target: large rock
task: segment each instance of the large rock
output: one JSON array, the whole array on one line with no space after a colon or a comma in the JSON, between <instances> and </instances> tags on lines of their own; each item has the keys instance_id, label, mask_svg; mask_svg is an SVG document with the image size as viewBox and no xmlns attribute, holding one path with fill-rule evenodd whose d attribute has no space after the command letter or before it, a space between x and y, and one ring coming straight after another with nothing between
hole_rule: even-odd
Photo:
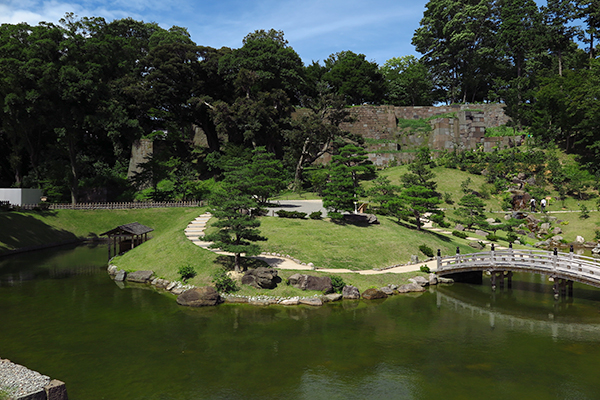
<instances>
[{"instance_id":1,"label":"large rock","mask_svg":"<svg viewBox=\"0 0 600 400\"><path fill-rule=\"evenodd\" d=\"M379 290L389 296L394 295L394 290L388 286L384 286L384 287L379 288Z\"/></svg>"},{"instance_id":2,"label":"large rock","mask_svg":"<svg viewBox=\"0 0 600 400\"><path fill-rule=\"evenodd\" d=\"M424 287L416 283L412 283L408 284L402 285L398 288L398 292L401 293L418 292L422 292L426 290Z\"/></svg>"},{"instance_id":3,"label":"large rock","mask_svg":"<svg viewBox=\"0 0 600 400\"><path fill-rule=\"evenodd\" d=\"M333 294L328 294L323 297L323 300L328 302L332 302L337 301L342 299L342 294L338 293L331 293Z\"/></svg>"},{"instance_id":4,"label":"large rock","mask_svg":"<svg viewBox=\"0 0 600 400\"><path fill-rule=\"evenodd\" d=\"M363 299L370 300L379 299L388 297L385 293L378 289L371 288L366 290L362 293L362 295Z\"/></svg>"},{"instance_id":5,"label":"large rock","mask_svg":"<svg viewBox=\"0 0 600 400\"><path fill-rule=\"evenodd\" d=\"M323 301L319 298L302 298L300 299L299 300L299 304L301 304L313 306L321 306L323 305Z\"/></svg>"},{"instance_id":6,"label":"large rock","mask_svg":"<svg viewBox=\"0 0 600 400\"><path fill-rule=\"evenodd\" d=\"M344 220L349 222L363 224L379 224L379 222L376 215L372 214L344 214L343 216Z\"/></svg>"},{"instance_id":7,"label":"large rock","mask_svg":"<svg viewBox=\"0 0 600 400\"><path fill-rule=\"evenodd\" d=\"M559 227L555 227L552 231L553 235L559 235L563 233L562 229Z\"/></svg>"},{"instance_id":8,"label":"large rock","mask_svg":"<svg viewBox=\"0 0 600 400\"><path fill-rule=\"evenodd\" d=\"M423 287L429 285L429 281L428 279L421 276L416 276L414 277L409 279L409 282L417 284Z\"/></svg>"},{"instance_id":9,"label":"large rock","mask_svg":"<svg viewBox=\"0 0 600 400\"><path fill-rule=\"evenodd\" d=\"M183 306L198 307L210 306L214 306L222 302L222 300L215 288L206 286L206 287L195 288L187 290L181 294L177 298L177 303Z\"/></svg>"},{"instance_id":10,"label":"large rock","mask_svg":"<svg viewBox=\"0 0 600 400\"><path fill-rule=\"evenodd\" d=\"M294 297L294 298L285 299L280 301L279 304L282 305L298 305L299 303L299 299L298 297Z\"/></svg>"},{"instance_id":11,"label":"large rock","mask_svg":"<svg viewBox=\"0 0 600 400\"><path fill-rule=\"evenodd\" d=\"M360 294L359 289L355 287L350 285L345 285L342 291L342 295L344 299L360 299Z\"/></svg>"},{"instance_id":12,"label":"large rock","mask_svg":"<svg viewBox=\"0 0 600 400\"><path fill-rule=\"evenodd\" d=\"M469 246L478 250L482 250L484 248L480 242L478 241L470 241L468 244Z\"/></svg>"},{"instance_id":13,"label":"large rock","mask_svg":"<svg viewBox=\"0 0 600 400\"><path fill-rule=\"evenodd\" d=\"M244 284L249 285L258 289L272 289L276 287L277 283L281 282L281 278L278 277L278 273L276 270L264 267L260 267L255 269L247 271L242 278L241 282Z\"/></svg>"},{"instance_id":14,"label":"large rock","mask_svg":"<svg viewBox=\"0 0 600 400\"><path fill-rule=\"evenodd\" d=\"M309 290L320 291L326 293L330 293L334 290L331 282L331 278L326 276L322 277L313 276L301 274L295 274L289 277L289 284L302 290Z\"/></svg>"},{"instance_id":15,"label":"large rock","mask_svg":"<svg viewBox=\"0 0 600 400\"><path fill-rule=\"evenodd\" d=\"M428 277L429 285L437 285L438 282L438 278L436 274L434 273L430 273Z\"/></svg>"},{"instance_id":16,"label":"large rock","mask_svg":"<svg viewBox=\"0 0 600 400\"><path fill-rule=\"evenodd\" d=\"M131 282L142 283L146 283L150 281L154 273L153 271L135 271L127 274L126 279L127 281Z\"/></svg>"},{"instance_id":17,"label":"large rock","mask_svg":"<svg viewBox=\"0 0 600 400\"><path fill-rule=\"evenodd\" d=\"M576 243L580 245L583 245L585 243L585 239L581 236L577 236L575 240Z\"/></svg>"},{"instance_id":18,"label":"large rock","mask_svg":"<svg viewBox=\"0 0 600 400\"><path fill-rule=\"evenodd\" d=\"M114 280L118 282L123 282L125 279L127 275L127 273L123 270L118 270L115 275L115 276Z\"/></svg>"},{"instance_id":19,"label":"large rock","mask_svg":"<svg viewBox=\"0 0 600 400\"><path fill-rule=\"evenodd\" d=\"M486 235L487 237L488 233L484 231L477 229L475 232L476 235L485 237Z\"/></svg>"}]
</instances>

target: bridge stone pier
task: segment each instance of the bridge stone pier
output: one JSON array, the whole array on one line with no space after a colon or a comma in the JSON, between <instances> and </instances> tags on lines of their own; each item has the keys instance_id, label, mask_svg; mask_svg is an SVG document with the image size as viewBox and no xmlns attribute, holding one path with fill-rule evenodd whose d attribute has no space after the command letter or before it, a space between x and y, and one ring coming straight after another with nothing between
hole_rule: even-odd
<instances>
[{"instance_id":1,"label":"bridge stone pier","mask_svg":"<svg viewBox=\"0 0 600 400\"><path fill-rule=\"evenodd\" d=\"M511 245L509 249L497 250L492 244L491 251L466 254L460 254L460 250L457 246L456 256L442 257L439 249L437 255L437 276L452 277L456 282L482 283L483 272L488 274L493 289L512 286L512 277L514 272L526 272L547 275L552 282L555 297L564 296L573 296L573 281L578 282L600 288L600 262L594 258L574 254L572 245L569 253L558 252L556 248L552 251L538 250L514 250Z\"/></svg>"}]
</instances>

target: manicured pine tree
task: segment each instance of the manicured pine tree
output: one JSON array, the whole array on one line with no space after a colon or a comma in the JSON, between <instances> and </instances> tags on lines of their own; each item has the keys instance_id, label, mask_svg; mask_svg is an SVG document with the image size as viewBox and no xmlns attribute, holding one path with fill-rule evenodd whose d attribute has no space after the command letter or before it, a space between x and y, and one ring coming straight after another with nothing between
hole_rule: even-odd
<instances>
[{"instance_id":1,"label":"manicured pine tree","mask_svg":"<svg viewBox=\"0 0 600 400\"><path fill-rule=\"evenodd\" d=\"M474 194L465 194L458 203L459 207L455 212L459 217L458 223L459 222L465 225L467 229L471 229L475 225L484 227L486 224L484 212L485 203Z\"/></svg>"},{"instance_id":2,"label":"manicured pine tree","mask_svg":"<svg viewBox=\"0 0 600 400\"><path fill-rule=\"evenodd\" d=\"M246 256L256 255L260 253L260 247L254 242L268 240L261 235L259 230L260 222L251 211L257 208L256 201L249 195L240 189L242 185L239 179L244 179L244 173L238 174L231 173L226 175L221 188L213 193L211 204L213 208L213 214L218 220L212 225L220 229L215 233L206 236L205 240L214 242L210 247L233 253L235 257L235 272L242 271L241 260L242 253Z\"/></svg>"},{"instance_id":3,"label":"manicured pine tree","mask_svg":"<svg viewBox=\"0 0 600 400\"><path fill-rule=\"evenodd\" d=\"M437 183L433 180L435 176L430 168L431 161L429 148L421 148L418 152L415 161L408 166L409 173L403 175L402 179L403 183L401 192L397 197L387 202L387 207L391 214L395 216L400 220L407 220L413 217L418 231L421 230L422 224L421 220L424 214L429 213L441 213L438 207L441 201L439 195L436 190Z\"/></svg>"}]
</instances>

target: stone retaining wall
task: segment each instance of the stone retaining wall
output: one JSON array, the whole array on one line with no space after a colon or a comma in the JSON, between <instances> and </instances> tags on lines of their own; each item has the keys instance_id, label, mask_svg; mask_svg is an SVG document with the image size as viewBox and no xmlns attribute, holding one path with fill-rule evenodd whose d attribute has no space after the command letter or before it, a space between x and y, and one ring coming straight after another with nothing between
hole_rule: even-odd
<instances>
[{"instance_id":1,"label":"stone retaining wall","mask_svg":"<svg viewBox=\"0 0 600 400\"><path fill-rule=\"evenodd\" d=\"M9 360L4 359L0 359L0 394L8 394L8 400L68 400L66 386L64 382L54 379L31 370L21 365L13 363Z\"/></svg>"}]
</instances>

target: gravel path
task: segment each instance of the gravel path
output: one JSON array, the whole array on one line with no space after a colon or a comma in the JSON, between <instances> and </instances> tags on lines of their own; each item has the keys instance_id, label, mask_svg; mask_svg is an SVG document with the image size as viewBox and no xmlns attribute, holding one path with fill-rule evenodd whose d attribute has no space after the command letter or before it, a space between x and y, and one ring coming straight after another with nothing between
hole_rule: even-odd
<instances>
[{"instance_id":1,"label":"gravel path","mask_svg":"<svg viewBox=\"0 0 600 400\"><path fill-rule=\"evenodd\" d=\"M2 390L7 391L12 397L19 398L35 393L44 392L44 387L49 384L51 380L50 377L40 374L39 372L33 371L21 365L13 363L9 360L4 359L0 359L0 394Z\"/></svg>"}]
</instances>

